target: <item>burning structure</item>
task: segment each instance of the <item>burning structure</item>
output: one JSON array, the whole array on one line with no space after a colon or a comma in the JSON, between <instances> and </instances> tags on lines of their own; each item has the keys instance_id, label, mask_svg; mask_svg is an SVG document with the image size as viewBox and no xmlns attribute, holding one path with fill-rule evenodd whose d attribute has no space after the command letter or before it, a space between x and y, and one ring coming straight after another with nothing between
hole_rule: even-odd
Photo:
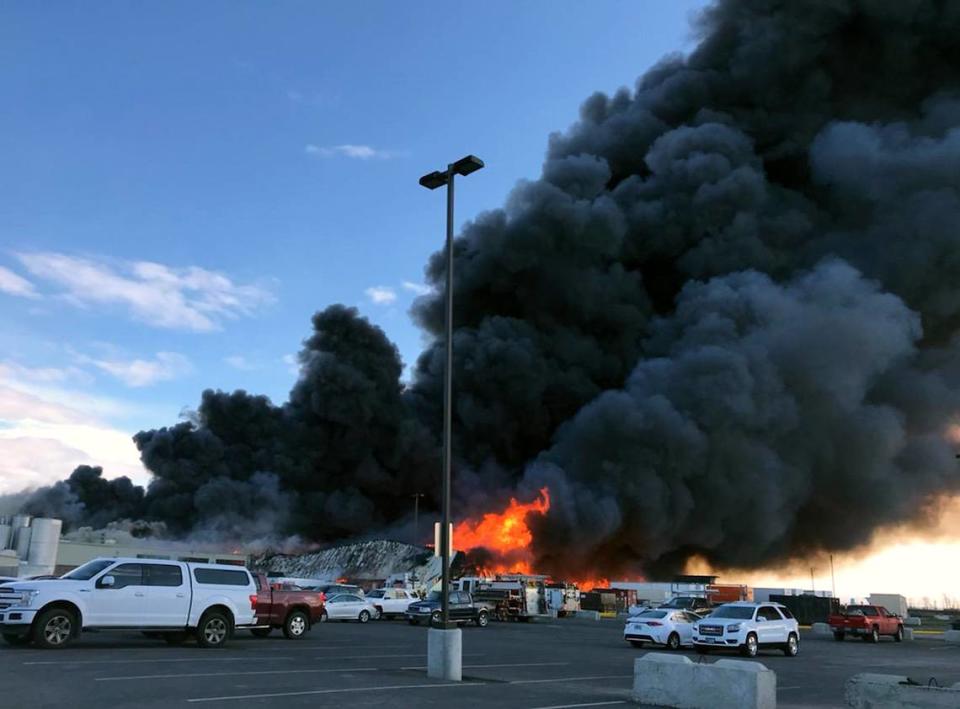
<instances>
[{"instance_id":1,"label":"burning structure","mask_svg":"<svg viewBox=\"0 0 960 709\"><path fill-rule=\"evenodd\" d=\"M692 557L742 568L787 560L822 549L854 549L884 525L922 519L960 488L953 442L945 434L960 412L960 350L958 346L960 250L955 227L960 218L960 16L953 4L936 1L786 3L769 0L719 0L696 20L699 44L689 56L670 55L640 78L634 89L590 96L571 130L552 136L540 179L519 184L504 208L488 211L466 226L455 244L455 493L461 534L492 550L490 563L568 576L677 571ZM232 537L297 534L315 541L410 533L409 494L438 491L442 357L439 340L426 347L405 386L396 347L351 308L335 305L318 313L300 355L301 376L283 405L243 392L205 391L194 418L134 437L154 480L145 491L86 468L28 500L26 510L82 524L92 517L140 516L164 521L173 533ZM427 294L414 307L415 318L434 339L442 335L442 302ZM486 535L485 514L533 505L502 539ZM438 253L426 267L430 284L443 283L443 261Z\"/></svg>"}]
</instances>

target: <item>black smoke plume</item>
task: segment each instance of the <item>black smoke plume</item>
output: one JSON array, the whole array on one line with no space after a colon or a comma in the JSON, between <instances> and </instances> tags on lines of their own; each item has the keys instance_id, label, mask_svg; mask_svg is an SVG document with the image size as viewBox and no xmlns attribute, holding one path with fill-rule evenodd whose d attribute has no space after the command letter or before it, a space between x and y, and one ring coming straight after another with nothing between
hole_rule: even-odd
<instances>
[{"instance_id":1,"label":"black smoke plume","mask_svg":"<svg viewBox=\"0 0 960 709\"><path fill-rule=\"evenodd\" d=\"M688 56L668 56L628 90L590 96L571 130L551 137L541 178L518 185L504 208L485 213L466 226L455 244L455 481L460 514L475 514L548 484L553 505L543 518L530 518L539 569L560 574L676 571L694 554L720 565L755 566L863 544L877 527L917 519L960 484L948 431L960 411L960 231L960 3L943 0L813 0L720 0L697 18L698 47ZM441 298L432 294L416 302L414 318L436 340L422 354L406 387L397 351L380 330L341 305L316 314L313 332L301 353L302 375L283 406L244 392L205 392L194 420L135 436L144 462L155 477L139 503L142 514L181 534L202 529L233 535L269 507L275 531L322 542L398 528L410 516L409 494L437 490L443 331ZM89 516L124 506L107 495L108 508L79 495L80 482L58 492L68 509L74 493ZM436 253L427 266L428 281L442 291L444 259Z\"/></svg>"}]
</instances>

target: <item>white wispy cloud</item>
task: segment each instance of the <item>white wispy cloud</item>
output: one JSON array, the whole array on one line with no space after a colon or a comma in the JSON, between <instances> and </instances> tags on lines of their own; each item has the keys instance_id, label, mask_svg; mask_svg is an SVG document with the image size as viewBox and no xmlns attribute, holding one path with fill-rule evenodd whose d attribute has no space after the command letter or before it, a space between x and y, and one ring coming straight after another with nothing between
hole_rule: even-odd
<instances>
[{"instance_id":1,"label":"white wispy cloud","mask_svg":"<svg viewBox=\"0 0 960 709\"><path fill-rule=\"evenodd\" d=\"M403 281L402 286L404 289L410 291L419 296L426 295L433 292L433 288L427 285L420 283L409 281Z\"/></svg>"},{"instance_id":2,"label":"white wispy cloud","mask_svg":"<svg viewBox=\"0 0 960 709\"><path fill-rule=\"evenodd\" d=\"M193 371L193 367L189 359L181 354L173 352L158 352L153 359L101 359L85 358L86 362L117 379L127 386L133 388L140 388L150 386L159 382L172 380L189 374Z\"/></svg>"},{"instance_id":3,"label":"white wispy cloud","mask_svg":"<svg viewBox=\"0 0 960 709\"><path fill-rule=\"evenodd\" d=\"M24 374L33 372L35 381L44 381L52 370L33 369L6 362L0 365L0 493L8 493L31 487L50 484L65 477L79 464L103 465L107 476L129 475L137 482L143 483L148 479L129 431L120 430L98 418L102 412L119 412L126 408L122 402L111 402L80 392L31 384L24 379Z\"/></svg>"},{"instance_id":4,"label":"white wispy cloud","mask_svg":"<svg viewBox=\"0 0 960 709\"><path fill-rule=\"evenodd\" d=\"M394 302L397 297L396 291L392 288L387 286L374 286L368 288L364 291L367 296L374 304L381 305L388 305Z\"/></svg>"},{"instance_id":5,"label":"white wispy cloud","mask_svg":"<svg viewBox=\"0 0 960 709\"><path fill-rule=\"evenodd\" d=\"M107 263L55 252L29 252L16 255L32 276L49 282L62 289L58 295L79 306L116 304L126 307L135 318L156 327L204 332L219 329L223 320L252 315L257 309L275 301L272 293L263 286L255 284L237 284L223 274L198 267L175 268L149 261Z\"/></svg>"},{"instance_id":6,"label":"white wispy cloud","mask_svg":"<svg viewBox=\"0 0 960 709\"><path fill-rule=\"evenodd\" d=\"M286 367L288 372L298 377L301 372L301 366L298 357L294 354L286 354L280 359Z\"/></svg>"},{"instance_id":7,"label":"white wispy cloud","mask_svg":"<svg viewBox=\"0 0 960 709\"><path fill-rule=\"evenodd\" d=\"M32 298L39 297L33 284L29 281L16 273L4 267L0 266L0 292L16 296Z\"/></svg>"},{"instance_id":8,"label":"white wispy cloud","mask_svg":"<svg viewBox=\"0 0 960 709\"><path fill-rule=\"evenodd\" d=\"M232 355L224 358L223 361L228 365L240 371L252 371L258 368L257 365L252 362L242 355Z\"/></svg>"},{"instance_id":9,"label":"white wispy cloud","mask_svg":"<svg viewBox=\"0 0 960 709\"><path fill-rule=\"evenodd\" d=\"M308 144L305 148L306 154L316 157L326 158L338 156L361 160L380 159L388 159L399 156L397 152L388 150L378 149L368 145L360 144L344 144L332 146L320 146L313 144Z\"/></svg>"}]
</instances>

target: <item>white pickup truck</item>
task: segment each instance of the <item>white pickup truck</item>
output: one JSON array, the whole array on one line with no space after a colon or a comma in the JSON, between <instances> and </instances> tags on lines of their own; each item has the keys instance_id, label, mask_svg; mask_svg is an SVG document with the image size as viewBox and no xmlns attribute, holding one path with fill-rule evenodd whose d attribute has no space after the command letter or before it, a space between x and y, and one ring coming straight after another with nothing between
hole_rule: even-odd
<instances>
[{"instance_id":1,"label":"white pickup truck","mask_svg":"<svg viewBox=\"0 0 960 709\"><path fill-rule=\"evenodd\" d=\"M195 636L199 647L221 647L229 640L235 627L253 625L257 596L255 581L245 568L237 566L132 558L101 558L92 560L58 579L0 584L0 635L11 645L25 645L31 642L42 648L63 648L76 639L82 630L136 630L165 640L171 644L183 643L189 636Z\"/></svg>"}]
</instances>

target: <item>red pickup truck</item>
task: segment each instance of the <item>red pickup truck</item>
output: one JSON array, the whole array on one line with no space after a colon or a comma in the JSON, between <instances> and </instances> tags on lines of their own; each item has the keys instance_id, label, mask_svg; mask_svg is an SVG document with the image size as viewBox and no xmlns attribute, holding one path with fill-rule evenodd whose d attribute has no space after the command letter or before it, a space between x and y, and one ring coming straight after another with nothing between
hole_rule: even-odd
<instances>
[{"instance_id":1,"label":"red pickup truck","mask_svg":"<svg viewBox=\"0 0 960 709\"><path fill-rule=\"evenodd\" d=\"M250 630L256 637L267 637L274 628L282 628L284 635L289 639L301 639L314 623L323 621L325 613L325 597L322 592L303 590L293 587L286 588L278 584L272 585L264 574L255 574L257 589L255 612L255 626Z\"/></svg>"},{"instance_id":2,"label":"red pickup truck","mask_svg":"<svg viewBox=\"0 0 960 709\"><path fill-rule=\"evenodd\" d=\"M904 634L902 617L891 613L881 606L865 605L852 605L846 607L843 613L830 615L828 621L836 641L842 641L846 635L858 636L866 641L874 643L878 642L881 636L891 636L898 642L902 641Z\"/></svg>"}]
</instances>

